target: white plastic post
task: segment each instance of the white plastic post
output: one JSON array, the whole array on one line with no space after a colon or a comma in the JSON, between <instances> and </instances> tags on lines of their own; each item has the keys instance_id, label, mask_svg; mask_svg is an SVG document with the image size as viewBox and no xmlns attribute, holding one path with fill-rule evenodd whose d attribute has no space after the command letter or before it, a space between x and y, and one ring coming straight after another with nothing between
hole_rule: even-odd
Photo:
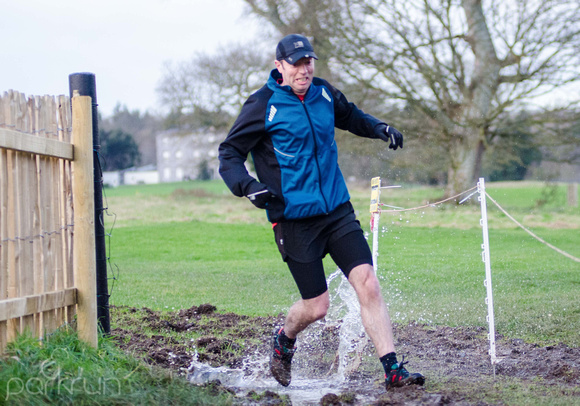
<instances>
[{"instance_id":1,"label":"white plastic post","mask_svg":"<svg viewBox=\"0 0 580 406\"><path fill-rule=\"evenodd\" d=\"M378 266L378 236L380 213L379 205L380 199L380 192L381 184L380 177L376 177L371 179L371 202L370 206L371 220L372 244L372 250L373 268L376 275Z\"/></svg>"},{"instance_id":2,"label":"white plastic post","mask_svg":"<svg viewBox=\"0 0 580 406\"><path fill-rule=\"evenodd\" d=\"M494 376L495 374L495 364L499 361L496 357L495 330L495 326L493 300L493 295L491 273L491 267L489 241L486 201L485 184L484 178L480 178L477 185L479 194L478 200L480 201L482 217L480 221L483 230L482 259L485 264L486 278L484 281L484 285L487 289L486 301L488 313L487 319L489 327L488 337L490 346L489 353L492 366L494 366Z\"/></svg>"}]
</instances>

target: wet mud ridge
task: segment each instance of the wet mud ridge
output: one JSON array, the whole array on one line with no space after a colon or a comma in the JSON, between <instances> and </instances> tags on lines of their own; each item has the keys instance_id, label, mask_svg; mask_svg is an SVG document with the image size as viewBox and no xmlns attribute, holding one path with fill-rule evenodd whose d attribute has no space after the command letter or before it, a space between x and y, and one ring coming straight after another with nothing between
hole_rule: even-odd
<instances>
[{"instance_id":1,"label":"wet mud ridge","mask_svg":"<svg viewBox=\"0 0 580 406\"><path fill-rule=\"evenodd\" d=\"M555 388L564 395L578 396L580 383L580 348L571 348L564 345L540 346L500 336L496 337L496 352L501 361L493 368L489 363L487 329L475 327L449 327L418 324L394 325L397 353L406 355L407 367L411 372L421 372L428 378L425 387L404 387L385 392L381 369L364 334L360 335L361 344L349 355L342 368L339 361L340 323L318 323L312 326L299 337L299 346L293 365L293 384L288 388L282 388L268 375L267 360L272 329L282 321L282 317L254 317L218 312L215 306L206 304L172 312L159 312L144 308L111 307L111 316L118 327L111 331L117 344L124 350L142 358L147 362L189 376L206 377L211 383L236 394L235 403L253 405L300 404L349 405L472 405L505 404L501 401L482 395L488 389L491 394L498 383L515 381L528 385L542 397L542 390L551 391ZM313 382L322 378L341 382L329 389L323 388L315 392ZM311 398L297 398L293 395L302 388L311 388ZM228 372L238 374L232 389L222 377ZM208 370L200 375L200 365Z\"/></svg>"}]
</instances>

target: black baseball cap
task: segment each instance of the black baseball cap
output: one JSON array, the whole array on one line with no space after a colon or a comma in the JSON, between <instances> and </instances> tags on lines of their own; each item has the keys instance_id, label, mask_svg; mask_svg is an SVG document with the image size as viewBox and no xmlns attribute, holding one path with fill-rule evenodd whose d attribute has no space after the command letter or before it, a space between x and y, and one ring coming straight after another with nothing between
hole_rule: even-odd
<instances>
[{"instance_id":1,"label":"black baseball cap","mask_svg":"<svg viewBox=\"0 0 580 406\"><path fill-rule=\"evenodd\" d=\"M293 65L302 58L310 58L319 59L314 52L313 48L308 39L304 36L297 34L290 34L281 39L276 48L276 60L284 60Z\"/></svg>"}]
</instances>

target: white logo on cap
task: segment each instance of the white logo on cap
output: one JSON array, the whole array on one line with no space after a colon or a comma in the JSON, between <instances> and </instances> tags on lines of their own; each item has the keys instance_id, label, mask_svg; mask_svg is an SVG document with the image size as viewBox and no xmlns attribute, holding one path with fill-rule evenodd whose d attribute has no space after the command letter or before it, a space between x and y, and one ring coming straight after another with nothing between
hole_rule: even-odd
<instances>
[{"instance_id":1,"label":"white logo on cap","mask_svg":"<svg viewBox=\"0 0 580 406\"><path fill-rule=\"evenodd\" d=\"M304 46L303 41L296 41L298 42L294 42L295 49L296 48L303 48Z\"/></svg>"}]
</instances>

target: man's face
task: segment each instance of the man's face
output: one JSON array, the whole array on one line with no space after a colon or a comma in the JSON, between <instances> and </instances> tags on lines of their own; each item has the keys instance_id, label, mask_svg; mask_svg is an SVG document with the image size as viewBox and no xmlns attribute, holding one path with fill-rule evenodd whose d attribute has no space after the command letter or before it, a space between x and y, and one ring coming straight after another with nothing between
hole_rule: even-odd
<instances>
[{"instance_id":1,"label":"man's face","mask_svg":"<svg viewBox=\"0 0 580 406\"><path fill-rule=\"evenodd\" d=\"M282 86L289 85L295 94L300 95L305 95L313 79L314 71L314 58L302 58L293 65L283 60L274 62L283 79Z\"/></svg>"}]
</instances>

